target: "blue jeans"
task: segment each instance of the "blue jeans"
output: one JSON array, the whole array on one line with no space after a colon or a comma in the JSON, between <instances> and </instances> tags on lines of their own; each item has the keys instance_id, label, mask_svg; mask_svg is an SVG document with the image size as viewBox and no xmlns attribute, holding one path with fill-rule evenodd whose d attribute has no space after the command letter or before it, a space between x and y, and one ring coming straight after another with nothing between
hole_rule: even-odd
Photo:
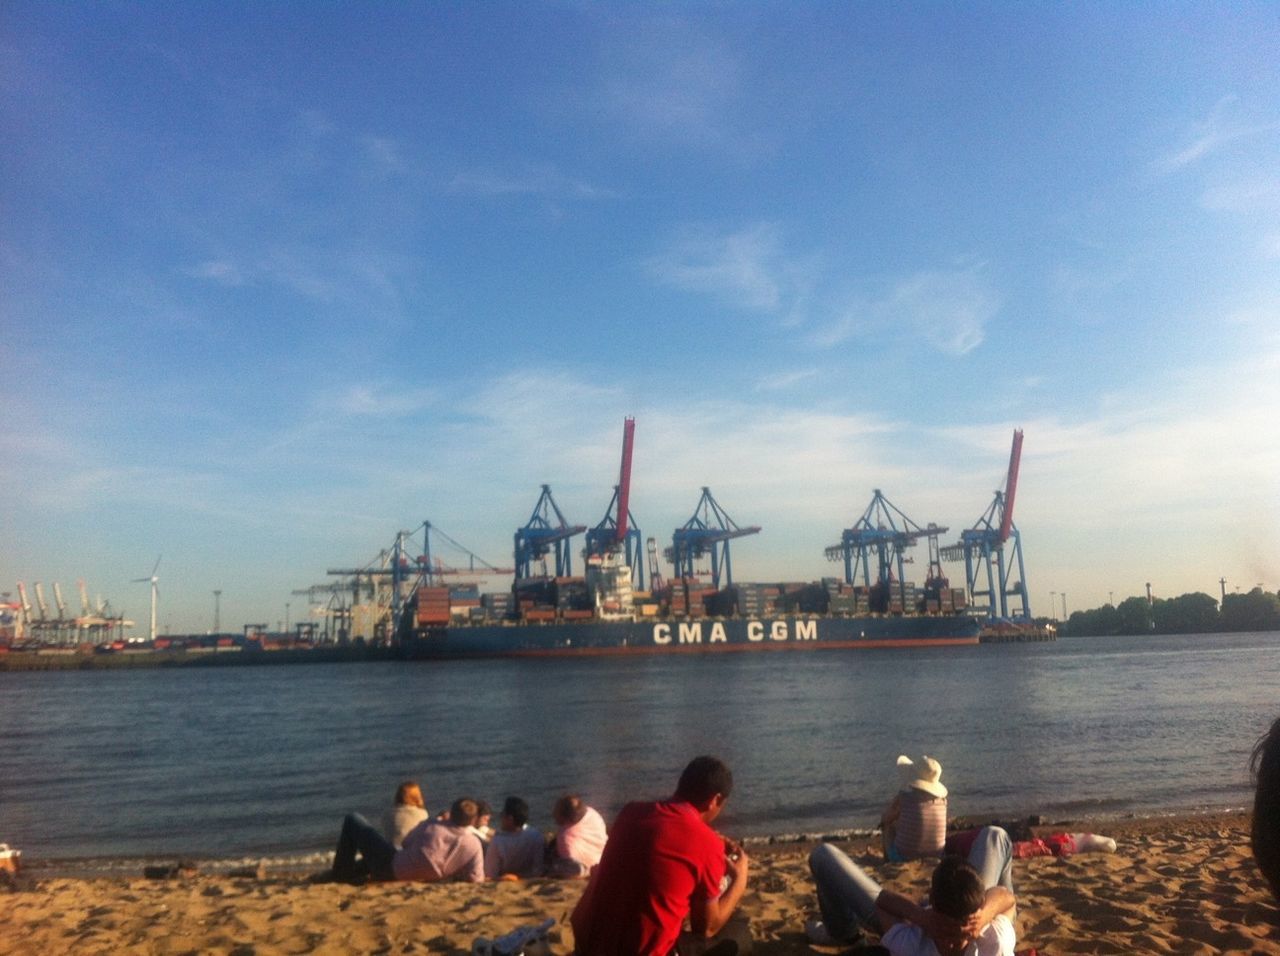
<instances>
[{"instance_id":1,"label":"blue jeans","mask_svg":"<svg viewBox=\"0 0 1280 956\"><path fill-rule=\"evenodd\" d=\"M345 817L335 853L333 868L334 878L340 881L356 883L371 878L377 881L390 881L395 879L393 864L395 849L361 814L353 813Z\"/></svg>"},{"instance_id":2,"label":"blue jeans","mask_svg":"<svg viewBox=\"0 0 1280 956\"><path fill-rule=\"evenodd\" d=\"M876 902L882 888L844 853L830 844L823 844L813 850L808 861L814 878L822 919L830 935L837 940L850 940L856 937L862 926L878 929ZM1012 892L1012 843L1006 831L998 827L984 827L977 835L967 860L979 872L985 889L1000 885Z\"/></svg>"}]
</instances>

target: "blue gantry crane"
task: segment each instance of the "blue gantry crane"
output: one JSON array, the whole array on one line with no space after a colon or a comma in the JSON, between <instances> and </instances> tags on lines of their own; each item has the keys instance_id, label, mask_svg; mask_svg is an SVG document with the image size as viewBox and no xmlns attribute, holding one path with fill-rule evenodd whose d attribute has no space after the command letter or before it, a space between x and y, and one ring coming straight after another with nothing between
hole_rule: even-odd
<instances>
[{"instance_id":1,"label":"blue gantry crane","mask_svg":"<svg viewBox=\"0 0 1280 956\"><path fill-rule=\"evenodd\" d=\"M663 553L674 566L675 577L692 577L694 573L694 560L707 555L711 557L712 586L720 589L722 576L726 587L732 585L730 540L761 532L760 526L740 527L724 511L713 497L709 488L704 486L698 503L691 518L681 527L674 531L671 547Z\"/></svg>"},{"instance_id":2,"label":"blue gantry crane","mask_svg":"<svg viewBox=\"0 0 1280 956\"><path fill-rule=\"evenodd\" d=\"M1010 618L1010 597L1020 598L1021 610L1020 619L1030 620L1028 590L1026 586L1020 535L1012 520L1023 438L1023 431L1017 428L1014 432L1005 490L996 490L992 503L972 528L962 531L960 542L942 549L941 556L948 561L964 561L967 585L974 608L982 608L984 599L989 619ZM1006 562L1006 547L1011 540L1010 557Z\"/></svg>"},{"instance_id":3,"label":"blue gantry crane","mask_svg":"<svg viewBox=\"0 0 1280 956\"><path fill-rule=\"evenodd\" d=\"M885 497L880 489L875 489L871 502L853 526L843 531L840 543L824 549L828 560L844 562L846 584L866 586L870 593L870 609L880 613L890 609L893 596L905 610L907 602L904 569L906 552L923 538L929 543L929 566L925 583L926 593L948 584L942 574L938 537L949 529L932 523L922 528Z\"/></svg>"},{"instance_id":4,"label":"blue gantry crane","mask_svg":"<svg viewBox=\"0 0 1280 956\"><path fill-rule=\"evenodd\" d=\"M528 522L514 533L515 576L517 580L535 577L533 573L535 562L541 564L549 554L555 553L555 577L572 575L570 538L587 530L585 526L568 524L555 502L549 485L543 484L541 488L541 495Z\"/></svg>"}]
</instances>

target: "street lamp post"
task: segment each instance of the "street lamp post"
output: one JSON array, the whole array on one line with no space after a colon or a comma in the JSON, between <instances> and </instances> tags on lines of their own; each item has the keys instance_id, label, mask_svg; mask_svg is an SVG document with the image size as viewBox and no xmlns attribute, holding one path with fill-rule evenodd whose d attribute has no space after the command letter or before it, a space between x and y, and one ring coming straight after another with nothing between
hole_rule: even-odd
<instances>
[{"instance_id":1,"label":"street lamp post","mask_svg":"<svg viewBox=\"0 0 1280 956\"><path fill-rule=\"evenodd\" d=\"M290 609L291 605L290 602L286 602L285 606L286 612L285 617L284 630L287 635L290 625Z\"/></svg>"},{"instance_id":2,"label":"street lamp post","mask_svg":"<svg viewBox=\"0 0 1280 956\"><path fill-rule=\"evenodd\" d=\"M1051 617L1057 621L1057 591L1051 591L1051 601L1050 605L1051 609Z\"/></svg>"},{"instance_id":3,"label":"street lamp post","mask_svg":"<svg viewBox=\"0 0 1280 956\"><path fill-rule=\"evenodd\" d=\"M214 635L220 634L220 597L222 592L220 589L216 589L212 592L215 599L215 604L213 628Z\"/></svg>"}]
</instances>

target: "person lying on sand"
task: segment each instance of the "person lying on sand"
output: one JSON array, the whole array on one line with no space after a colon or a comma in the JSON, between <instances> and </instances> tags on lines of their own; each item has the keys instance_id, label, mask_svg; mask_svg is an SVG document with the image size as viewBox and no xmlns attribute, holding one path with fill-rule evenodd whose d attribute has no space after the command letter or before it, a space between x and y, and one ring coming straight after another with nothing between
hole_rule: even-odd
<instances>
[{"instance_id":1,"label":"person lying on sand","mask_svg":"<svg viewBox=\"0 0 1280 956\"><path fill-rule=\"evenodd\" d=\"M483 852L481 842L471 829L476 817L477 808L474 800L463 798L452 804L448 821L424 820L407 834L402 848L398 850L359 814L349 814L344 820L335 854L332 872L333 878L341 882L361 883L367 880L437 882L452 880L479 882L484 879Z\"/></svg>"},{"instance_id":2,"label":"person lying on sand","mask_svg":"<svg viewBox=\"0 0 1280 956\"><path fill-rule=\"evenodd\" d=\"M970 951L980 956L1013 956L1016 938L1013 922L1016 904L1011 881L1012 844L1007 833L999 827L984 827L977 836L967 860L957 856L946 856L933 872L928 906L922 906L876 883L844 853L828 843L818 847L810 854L809 865L815 881L822 920L805 926L811 942L820 945L838 945L856 942L863 926L881 934L881 945L894 956L959 956Z\"/></svg>"}]
</instances>

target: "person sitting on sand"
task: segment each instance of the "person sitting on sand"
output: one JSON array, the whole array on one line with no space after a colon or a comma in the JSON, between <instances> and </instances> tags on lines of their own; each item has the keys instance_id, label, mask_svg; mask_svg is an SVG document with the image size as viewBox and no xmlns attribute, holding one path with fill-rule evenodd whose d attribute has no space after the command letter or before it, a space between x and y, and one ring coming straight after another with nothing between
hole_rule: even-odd
<instances>
[{"instance_id":1,"label":"person sitting on sand","mask_svg":"<svg viewBox=\"0 0 1280 956\"><path fill-rule=\"evenodd\" d=\"M887 862L904 862L917 859L941 856L945 844L947 819L947 789L941 782L942 766L936 759L925 755L918 765L905 755L897 757L897 768L902 786L883 813L880 822L884 855Z\"/></svg>"},{"instance_id":2,"label":"person sitting on sand","mask_svg":"<svg viewBox=\"0 0 1280 956\"><path fill-rule=\"evenodd\" d=\"M488 802L482 799L477 799L477 817L472 829L486 848L495 833L491 825L492 807Z\"/></svg>"},{"instance_id":3,"label":"person sitting on sand","mask_svg":"<svg viewBox=\"0 0 1280 956\"><path fill-rule=\"evenodd\" d=\"M476 815L476 802L466 798L455 801L450 810L448 821L426 819L407 834L402 848L398 850L359 814L349 814L344 820L333 862L333 878L341 882L361 883L366 880L436 882L451 880L479 882L484 878L483 853L479 839L470 831Z\"/></svg>"},{"instance_id":4,"label":"person sitting on sand","mask_svg":"<svg viewBox=\"0 0 1280 956\"><path fill-rule=\"evenodd\" d=\"M503 806L500 831L495 832L485 854L484 865L486 879L492 880L504 877L530 878L541 875L546 846L546 840L540 831L528 826L529 810L527 802L518 797L509 796Z\"/></svg>"},{"instance_id":5,"label":"person sitting on sand","mask_svg":"<svg viewBox=\"0 0 1280 956\"><path fill-rule=\"evenodd\" d=\"M1280 902L1280 719L1277 719L1255 747L1251 759L1251 769L1256 785L1251 831L1252 850L1257 864L1270 885L1273 894Z\"/></svg>"},{"instance_id":6,"label":"person sitting on sand","mask_svg":"<svg viewBox=\"0 0 1280 956\"><path fill-rule=\"evenodd\" d=\"M828 843L813 849L808 862L815 881L822 919L805 926L810 941L818 945L838 945L856 942L863 927L881 933L881 945L893 956L957 956L970 953L980 956L1013 956L1016 938L1013 922L1017 902L1012 889L1012 843L1006 831L998 827L984 827L978 835L967 859L947 855L933 871L928 906L917 905L906 897L881 887L845 854Z\"/></svg>"},{"instance_id":7,"label":"person sitting on sand","mask_svg":"<svg viewBox=\"0 0 1280 956\"><path fill-rule=\"evenodd\" d=\"M429 817L419 785L412 781L404 781L396 790L393 809L388 814L385 821L386 831L395 850L401 848L405 837L413 828Z\"/></svg>"},{"instance_id":8,"label":"person sitting on sand","mask_svg":"<svg viewBox=\"0 0 1280 956\"><path fill-rule=\"evenodd\" d=\"M693 759L681 775L674 795L666 801L630 803L621 810L612 827L601 859L571 916L576 956L667 956L672 953L726 956L749 952L750 938L746 920L734 914L747 886L748 858L740 845L717 834L709 825L719 816L732 789L733 777L728 767L715 757L703 756ZM681 934L687 916L692 931Z\"/></svg>"},{"instance_id":9,"label":"person sitting on sand","mask_svg":"<svg viewBox=\"0 0 1280 956\"><path fill-rule=\"evenodd\" d=\"M585 804L577 794L566 794L557 799L553 808L553 817L558 827L554 844L554 856L550 869L552 875L564 878L575 878L586 877L599 862L607 841L607 828L601 815L593 808Z\"/></svg>"}]
</instances>

